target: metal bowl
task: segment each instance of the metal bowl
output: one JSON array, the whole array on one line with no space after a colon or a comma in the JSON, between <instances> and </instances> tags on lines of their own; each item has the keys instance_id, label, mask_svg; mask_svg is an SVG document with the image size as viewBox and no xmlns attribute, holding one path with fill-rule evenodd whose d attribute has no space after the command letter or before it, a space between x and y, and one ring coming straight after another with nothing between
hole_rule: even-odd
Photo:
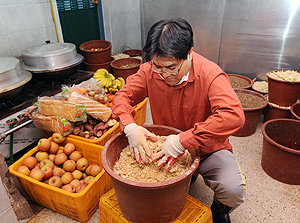
<instances>
[{"instance_id":1,"label":"metal bowl","mask_svg":"<svg viewBox=\"0 0 300 223\"><path fill-rule=\"evenodd\" d=\"M17 95L22 89L25 84L30 81L32 77L31 73L23 69L21 69L19 60L13 57L0 57L0 102L6 101L11 99Z\"/></svg>"}]
</instances>

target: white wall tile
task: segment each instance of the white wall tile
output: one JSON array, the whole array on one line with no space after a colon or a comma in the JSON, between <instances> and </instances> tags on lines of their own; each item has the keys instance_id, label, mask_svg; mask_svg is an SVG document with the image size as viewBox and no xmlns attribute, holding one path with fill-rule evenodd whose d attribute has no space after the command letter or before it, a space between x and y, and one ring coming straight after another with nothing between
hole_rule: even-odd
<instances>
[{"instance_id":1,"label":"white wall tile","mask_svg":"<svg viewBox=\"0 0 300 223\"><path fill-rule=\"evenodd\" d=\"M3 1L5 6L14 6L23 5L24 4L24 0L12 0L14 1L10 0L1 0Z\"/></svg>"},{"instance_id":2,"label":"white wall tile","mask_svg":"<svg viewBox=\"0 0 300 223\"><path fill-rule=\"evenodd\" d=\"M27 4L29 5L24 5L23 9L27 15L30 15L27 17L28 29L28 30L32 30L39 29L45 27L45 23L44 20L45 14L43 10L42 9L42 5L40 4Z\"/></svg>"},{"instance_id":3,"label":"white wall tile","mask_svg":"<svg viewBox=\"0 0 300 223\"><path fill-rule=\"evenodd\" d=\"M21 55L22 51L32 46L33 46L33 39L31 33L32 32L26 31L28 32L23 32L15 33L9 36L9 44L14 45L16 45L15 46L17 50L17 55L12 55L16 57L16 56Z\"/></svg>"},{"instance_id":4,"label":"white wall tile","mask_svg":"<svg viewBox=\"0 0 300 223\"><path fill-rule=\"evenodd\" d=\"M30 33L32 37L33 42L32 46L36 46L41 45L45 43L45 41L49 39L48 36L47 28L44 27L44 28L34 30L33 29Z\"/></svg>"},{"instance_id":5,"label":"white wall tile","mask_svg":"<svg viewBox=\"0 0 300 223\"><path fill-rule=\"evenodd\" d=\"M0 56L3 57L10 57L12 56L9 45L7 40L7 36L0 36Z\"/></svg>"},{"instance_id":6,"label":"white wall tile","mask_svg":"<svg viewBox=\"0 0 300 223\"><path fill-rule=\"evenodd\" d=\"M53 25L53 22L51 8L49 2L47 3L40 4L41 8L41 11L43 16L42 18L44 19L44 23L46 27L49 27ZM58 8L54 8L54 7L53 5L53 9L56 9Z\"/></svg>"},{"instance_id":7,"label":"white wall tile","mask_svg":"<svg viewBox=\"0 0 300 223\"><path fill-rule=\"evenodd\" d=\"M48 27L46 28L47 32L47 38L48 36L47 40L48 39L52 42L53 42L57 43L57 41L58 43L57 38L54 26L52 27Z\"/></svg>"}]
</instances>

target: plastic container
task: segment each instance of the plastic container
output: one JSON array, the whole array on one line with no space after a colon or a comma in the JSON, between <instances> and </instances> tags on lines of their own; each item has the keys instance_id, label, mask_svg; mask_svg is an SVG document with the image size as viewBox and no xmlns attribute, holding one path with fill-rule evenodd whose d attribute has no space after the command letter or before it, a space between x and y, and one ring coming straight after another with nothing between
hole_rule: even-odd
<instances>
[{"instance_id":1,"label":"plastic container","mask_svg":"<svg viewBox=\"0 0 300 223\"><path fill-rule=\"evenodd\" d=\"M189 195L188 194L186 203L185 208L182 213L173 223L212 223L212 214L210 208L206 205ZM129 221L125 218L120 209L114 189L112 189L100 198L99 209L99 223L129 223Z\"/></svg>"},{"instance_id":2,"label":"plastic container","mask_svg":"<svg viewBox=\"0 0 300 223\"><path fill-rule=\"evenodd\" d=\"M274 119L268 121L262 125L263 143L261 163L263 170L270 176L276 180L285 183L295 185L300 185L300 121L292 119Z\"/></svg>"},{"instance_id":3,"label":"plastic container","mask_svg":"<svg viewBox=\"0 0 300 223\"><path fill-rule=\"evenodd\" d=\"M104 170L99 174L95 178L81 193L71 193L35 180L16 171L18 167L20 167L24 158L33 154L39 150L36 146L28 152L22 157L10 166L9 167L10 172L15 176L16 176L22 188L27 196L31 201L41 205L52 210L79 221L84 222L88 221L88 220L98 208L100 197L112 188L112 183L110 177ZM91 144L86 142L68 137L67 136L63 144L69 143L73 143L78 151L82 153L84 157L88 159L90 164L96 164L102 166L101 159L101 152L103 147L95 144Z\"/></svg>"},{"instance_id":4,"label":"plastic container","mask_svg":"<svg viewBox=\"0 0 300 223\"><path fill-rule=\"evenodd\" d=\"M249 78L241 75L233 74L227 74L227 76L228 76L232 86L235 89L251 89L251 88L253 84L254 80L252 80ZM241 83L233 83L231 79L231 78L240 79L241 79ZM242 83L246 82L245 83L247 82L247 84L242 84Z\"/></svg>"},{"instance_id":5,"label":"plastic container","mask_svg":"<svg viewBox=\"0 0 300 223\"><path fill-rule=\"evenodd\" d=\"M124 58L112 61L111 64L112 70L113 68L113 73L115 77L122 77L126 82L126 78L131 75L135 73L139 70L140 65L142 61L139 59L129 57L131 58ZM131 64L134 63L137 65L129 68L122 68L121 66L129 64Z\"/></svg>"},{"instance_id":6,"label":"plastic container","mask_svg":"<svg viewBox=\"0 0 300 223\"><path fill-rule=\"evenodd\" d=\"M267 106L268 102L266 97L261 94L254 91L249 90L245 89L235 89L235 92L238 93L243 93L255 96L256 97L261 98L264 100L264 104L258 107L254 108L243 108L245 116L245 123L243 127L239 130L233 134L233 136L242 137L250 136L251 135L255 133L257 127L265 107Z\"/></svg>"},{"instance_id":7,"label":"plastic container","mask_svg":"<svg viewBox=\"0 0 300 223\"><path fill-rule=\"evenodd\" d=\"M291 118L293 119L300 120L300 102L293 104L290 109L291 114Z\"/></svg>"},{"instance_id":8,"label":"plastic container","mask_svg":"<svg viewBox=\"0 0 300 223\"><path fill-rule=\"evenodd\" d=\"M102 68L107 70L110 73L112 73L112 68L110 64L112 60L113 62L114 58L112 56L111 61L105 63L99 64L93 64L85 62L84 62L88 71L92 71L95 72L99 69L103 69Z\"/></svg>"},{"instance_id":9,"label":"plastic container","mask_svg":"<svg viewBox=\"0 0 300 223\"><path fill-rule=\"evenodd\" d=\"M269 120L281 118L291 118L291 111L289 107L281 107L278 105L268 103L264 111L264 122L268 121Z\"/></svg>"},{"instance_id":10,"label":"plastic container","mask_svg":"<svg viewBox=\"0 0 300 223\"><path fill-rule=\"evenodd\" d=\"M127 221L149 223L166 223L175 221L181 214L184 210L191 181L192 175L197 168L200 162L200 155L197 153L192 165L187 172L180 176L167 181L156 183L142 183L128 180L120 176L113 171L113 167L115 163L119 158L121 151L128 145L128 141L124 133L118 133L107 142L103 148L101 156L103 167L111 177L120 208ZM179 134L181 131L174 128L160 125L144 125L145 128L157 135L166 136L172 134ZM194 150L197 152L200 150Z\"/></svg>"},{"instance_id":11,"label":"plastic container","mask_svg":"<svg viewBox=\"0 0 300 223\"><path fill-rule=\"evenodd\" d=\"M111 50L112 44L110 41L104 40L93 40L81 44L79 47L79 48L82 52L82 53L85 58L85 62L91 64L101 64L106 63L111 61ZM93 48L94 49L100 49L96 51L89 51Z\"/></svg>"},{"instance_id":12,"label":"plastic container","mask_svg":"<svg viewBox=\"0 0 300 223\"><path fill-rule=\"evenodd\" d=\"M113 136L120 132L121 130L121 128L119 122L118 122L112 127L104 134L99 138L97 139L89 139L75 135L70 134L68 137L73 138L79 140L86 141L84 142L96 144L104 146L107 141ZM146 114L147 102L148 98L145 98L142 102L135 106L136 115L135 115L134 119L137 125L143 125L146 119Z\"/></svg>"},{"instance_id":13,"label":"plastic container","mask_svg":"<svg viewBox=\"0 0 300 223\"><path fill-rule=\"evenodd\" d=\"M300 95L300 82L295 82L283 80L276 79L272 77L270 77L267 73L268 83L269 102L276 104L276 105L288 107L296 103ZM277 71L272 71L275 72L279 72Z\"/></svg>"}]
</instances>

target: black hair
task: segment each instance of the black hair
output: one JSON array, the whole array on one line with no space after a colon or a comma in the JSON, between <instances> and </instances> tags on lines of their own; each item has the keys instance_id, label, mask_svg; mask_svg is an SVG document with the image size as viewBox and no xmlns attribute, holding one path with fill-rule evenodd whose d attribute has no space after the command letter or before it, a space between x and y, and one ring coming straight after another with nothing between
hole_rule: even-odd
<instances>
[{"instance_id":1,"label":"black hair","mask_svg":"<svg viewBox=\"0 0 300 223\"><path fill-rule=\"evenodd\" d=\"M145 62L151 60L153 55L155 55L158 57L167 57L179 59L186 59L189 52L194 45L193 36L193 32L192 28L189 23L185 20L181 18L173 18L166 20L161 20L155 23L150 29L147 35L146 43L143 49L144 58Z\"/></svg>"}]
</instances>

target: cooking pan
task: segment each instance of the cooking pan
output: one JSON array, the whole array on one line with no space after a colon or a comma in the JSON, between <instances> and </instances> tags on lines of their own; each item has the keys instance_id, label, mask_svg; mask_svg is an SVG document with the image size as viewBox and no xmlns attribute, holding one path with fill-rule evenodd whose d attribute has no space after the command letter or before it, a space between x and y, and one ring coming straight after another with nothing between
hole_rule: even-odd
<instances>
[{"instance_id":1,"label":"cooking pan","mask_svg":"<svg viewBox=\"0 0 300 223\"><path fill-rule=\"evenodd\" d=\"M52 43L48 40L43 44L38 46L34 46L27 49L22 52L23 61L21 65L22 68L32 73L35 78L41 80L57 80L65 78L69 76L75 72L79 64L83 62L84 58L83 56L77 53L75 44L69 43Z\"/></svg>"},{"instance_id":2,"label":"cooking pan","mask_svg":"<svg viewBox=\"0 0 300 223\"><path fill-rule=\"evenodd\" d=\"M56 69L52 69L36 70L32 69L31 72L34 77L35 78L39 80L48 81L54 80L58 80L69 77L70 76L75 73L76 70L80 64L84 60L83 56L82 56L78 54L79 56L77 63L67 66L63 68ZM30 69L25 67L24 66L24 62L20 65L26 69Z\"/></svg>"},{"instance_id":3,"label":"cooking pan","mask_svg":"<svg viewBox=\"0 0 300 223\"><path fill-rule=\"evenodd\" d=\"M19 60L13 57L0 57L0 102L8 101L18 95L21 91L24 85L31 80L32 76L33 75L29 72L25 70L20 68L20 64Z\"/></svg>"}]
</instances>

